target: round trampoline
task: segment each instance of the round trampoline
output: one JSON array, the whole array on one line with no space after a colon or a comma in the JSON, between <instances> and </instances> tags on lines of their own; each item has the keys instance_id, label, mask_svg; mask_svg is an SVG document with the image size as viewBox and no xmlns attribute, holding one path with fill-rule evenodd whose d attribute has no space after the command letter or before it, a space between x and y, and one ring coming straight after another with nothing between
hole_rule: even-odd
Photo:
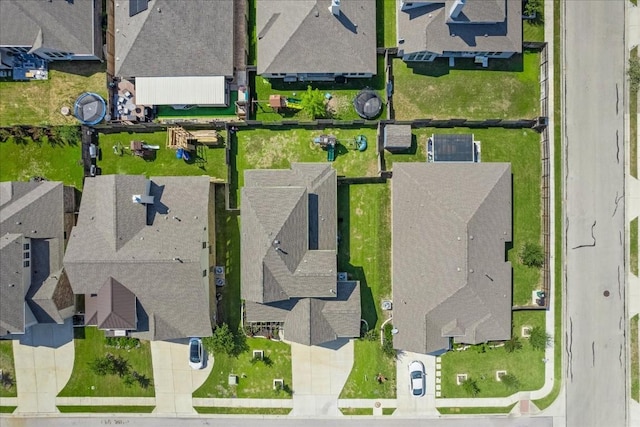
<instances>
[{"instance_id":1,"label":"round trampoline","mask_svg":"<svg viewBox=\"0 0 640 427\"><path fill-rule=\"evenodd\" d=\"M97 94L86 92L79 96L74 105L74 114L77 119L84 124L89 125L94 125L102 121L106 115L107 109L106 104L103 98Z\"/></svg>"},{"instance_id":2,"label":"round trampoline","mask_svg":"<svg viewBox=\"0 0 640 427\"><path fill-rule=\"evenodd\" d=\"M358 93L353 102L355 110L359 116L365 119L373 119L379 115L382 109L383 101L375 91L366 88Z\"/></svg>"}]
</instances>

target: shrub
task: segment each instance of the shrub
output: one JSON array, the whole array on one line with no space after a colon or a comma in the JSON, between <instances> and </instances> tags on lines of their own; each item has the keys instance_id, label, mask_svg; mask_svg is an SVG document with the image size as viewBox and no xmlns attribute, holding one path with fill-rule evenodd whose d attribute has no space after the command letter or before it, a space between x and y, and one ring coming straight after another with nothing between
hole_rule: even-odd
<instances>
[{"instance_id":1,"label":"shrub","mask_svg":"<svg viewBox=\"0 0 640 427\"><path fill-rule=\"evenodd\" d=\"M636 56L631 56L629 59L627 74L629 78L630 84L630 88L631 92L637 92L640 88L640 59Z\"/></svg>"},{"instance_id":2,"label":"shrub","mask_svg":"<svg viewBox=\"0 0 640 427\"><path fill-rule=\"evenodd\" d=\"M391 358L396 358L396 352L393 346L393 338L392 331L393 327L390 323L384 326L384 337L382 347L383 354Z\"/></svg>"},{"instance_id":3,"label":"shrub","mask_svg":"<svg viewBox=\"0 0 640 427\"><path fill-rule=\"evenodd\" d=\"M225 322L224 323L215 329L212 336L203 338L203 345L209 352L216 353L221 353L229 355L233 354L236 347L236 340L233 333Z\"/></svg>"},{"instance_id":4,"label":"shrub","mask_svg":"<svg viewBox=\"0 0 640 427\"><path fill-rule=\"evenodd\" d=\"M312 90L311 86L307 86L307 91L302 94L301 99L301 104L305 112L309 115L312 120L316 118L321 118L326 117L327 113L326 109L324 96L318 89Z\"/></svg>"},{"instance_id":5,"label":"shrub","mask_svg":"<svg viewBox=\"0 0 640 427\"><path fill-rule=\"evenodd\" d=\"M120 349L130 349L139 347L140 343L139 339L134 338L130 337L105 337L105 345L107 346L114 347Z\"/></svg>"},{"instance_id":6,"label":"shrub","mask_svg":"<svg viewBox=\"0 0 640 427\"><path fill-rule=\"evenodd\" d=\"M523 13L526 16L533 16L534 14L538 16L542 14L542 9L543 5L541 0L526 0Z\"/></svg>"},{"instance_id":7,"label":"shrub","mask_svg":"<svg viewBox=\"0 0 640 427\"><path fill-rule=\"evenodd\" d=\"M519 389L520 385L519 381L515 375L508 373L500 377L501 382L503 383L508 390L515 391Z\"/></svg>"},{"instance_id":8,"label":"shrub","mask_svg":"<svg viewBox=\"0 0 640 427\"><path fill-rule=\"evenodd\" d=\"M0 376L0 381L3 388L7 389L11 389L15 384L15 380L11 372L7 371L3 371L1 375Z\"/></svg>"},{"instance_id":9,"label":"shrub","mask_svg":"<svg viewBox=\"0 0 640 427\"><path fill-rule=\"evenodd\" d=\"M545 255L543 249L540 245L535 243L527 242L522 246L520 253L520 258L522 263L527 266L531 267L535 267L539 268L543 266L545 259Z\"/></svg>"},{"instance_id":10,"label":"shrub","mask_svg":"<svg viewBox=\"0 0 640 427\"><path fill-rule=\"evenodd\" d=\"M505 350L509 353L513 353L514 351L522 349L523 346L522 343L517 335L513 335L511 339L505 342Z\"/></svg>"},{"instance_id":11,"label":"shrub","mask_svg":"<svg viewBox=\"0 0 640 427\"><path fill-rule=\"evenodd\" d=\"M53 127L52 138L50 138L50 143L55 144L64 144L74 146L79 144L81 140L80 130L78 126L59 126L54 128Z\"/></svg>"},{"instance_id":12,"label":"shrub","mask_svg":"<svg viewBox=\"0 0 640 427\"><path fill-rule=\"evenodd\" d=\"M539 326L536 326L531 329L529 340L532 347L536 350L543 350L550 344L551 338L549 334L547 334L544 328Z\"/></svg>"},{"instance_id":13,"label":"shrub","mask_svg":"<svg viewBox=\"0 0 640 427\"><path fill-rule=\"evenodd\" d=\"M371 329L364 334L364 340L369 341L377 341L379 338L379 334L377 330L373 329Z\"/></svg>"},{"instance_id":14,"label":"shrub","mask_svg":"<svg viewBox=\"0 0 640 427\"><path fill-rule=\"evenodd\" d=\"M479 394L480 390L475 380L469 377L462 384L464 391L469 395L473 397L475 397Z\"/></svg>"}]
</instances>

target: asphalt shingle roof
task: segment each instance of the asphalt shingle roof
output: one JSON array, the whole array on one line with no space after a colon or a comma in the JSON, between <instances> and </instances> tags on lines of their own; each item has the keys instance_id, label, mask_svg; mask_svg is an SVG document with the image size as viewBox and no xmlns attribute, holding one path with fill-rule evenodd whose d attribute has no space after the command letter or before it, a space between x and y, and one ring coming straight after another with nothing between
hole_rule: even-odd
<instances>
[{"instance_id":1,"label":"asphalt shingle roof","mask_svg":"<svg viewBox=\"0 0 640 427\"><path fill-rule=\"evenodd\" d=\"M129 17L129 0L119 0L116 4L114 15L115 25L115 75L122 77L222 76L233 77L233 49L234 25L233 0L152 0L147 10Z\"/></svg>"},{"instance_id":2,"label":"asphalt shingle roof","mask_svg":"<svg viewBox=\"0 0 640 427\"><path fill-rule=\"evenodd\" d=\"M101 9L95 7L99 0L79 0L75 1L59 0L42 1L28 0L0 0L0 44L10 46L33 46L74 53L102 57L102 46L98 37L100 29L95 27L100 24L98 18Z\"/></svg>"},{"instance_id":3,"label":"asphalt shingle roof","mask_svg":"<svg viewBox=\"0 0 640 427\"><path fill-rule=\"evenodd\" d=\"M265 321L283 322L286 339L310 345L317 344L344 336L358 336L360 320L359 286L339 285L336 281L337 186L336 173L329 165L293 163L290 170L253 170L245 172L245 186L242 190L241 275L241 294L245 302L246 320L250 322Z\"/></svg>"},{"instance_id":4,"label":"asphalt shingle roof","mask_svg":"<svg viewBox=\"0 0 640 427\"><path fill-rule=\"evenodd\" d=\"M65 285L60 282L64 247L64 224L63 183L47 181L43 182L0 182L0 255L2 266L0 273L0 336L7 332L25 332L25 316L35 315L35 319L42 322L59 322L63 320L57 311L71 305L73 301L67 298L57 299L58 306L52 301L46 301L53 298L59 286ZM29 243L29 269L23 269L23 243ZM25 300L29 303L32 313L25 312Z\"/></svg>"},{"instance_id":5,"label":"asphalt shingle roof","mask_svg":"<svg viewBox=\"0 0 640 427\"><path fill-rule=\"evenodd\" d=\"M449 13L453 0L446 0L404 11L398 11L398 38L404 40L398 47L406 53L427 51L439 54L446 52L522 52L522 2L518 0L467 0L458 19L450 20Z\"/></svg>"},{"instance_id":6,"label":"asphalt shingle roof","mask_svg":"<svg viewBox=\"0 0 640 427\"><path fill-rule=\"evenodd\" d=\"M95 294L109 278L113 278L132 292L148 317L149 331L138 329L135 335L146 339L161 340L194 336L208 336L212 333L209 312L209 277L203 277L203 270L208 270L208 249L203 247L203 242L208 242L208 226L210 182L208 177L151 177L149 186L145 176L107 175L93 178L85 182L78 223L72 231L64 260L65 267L75 294ZM154 197L154 204L146 206L132 202L132 196L148 194ZM132 224L119 224L129 220Z\"/></svg>"},{"instance_id":7,"label":"asphalt shingle roof","mask_svg":"<svg viewBox=\"0 0 640 427\"><path fill-rule=\"evenodd\" d=\"M511 336L512 275L510 263L505 259L505 246L512 238L511 170L509 164L500 163L452 164L424 163L399 163L394 166L392 185L392 237L394 325L399 331L394 337L394 346L399 349L421 353L431 353L448 348L450 335L457 342L474 344L488 340L505 340Z\"/></svg>"},{"instance_id":8,"label":"asphalt shingle roof","mask_svg":"<svg viewBox=\"0 0 640 427\"><path fill-rule=\"evenodd\" d=\"M331 0L257 0L257 17L256 28L258 41L257 52L257 74L272 73L326 73L355 72L376 74L377 69L376 54L376 7L375 0L347 0L340 3L341 16L337 17L329 11Z\"/></svg>"}]
</instances>

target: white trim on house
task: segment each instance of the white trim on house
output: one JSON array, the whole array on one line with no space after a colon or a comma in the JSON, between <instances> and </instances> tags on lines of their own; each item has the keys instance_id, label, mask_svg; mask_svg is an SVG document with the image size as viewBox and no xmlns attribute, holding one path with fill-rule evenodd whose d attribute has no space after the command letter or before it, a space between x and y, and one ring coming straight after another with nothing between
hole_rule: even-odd
<instances>
[{"instance_id":1,"label":"white trim on house","mask_svg":"<svg viewBox=\"0 0 640 427\"><path fill-rule=\"evenodd\" d=\"M136 93L136 103L140 105L195 105L226 106L228 101L226 80L224 76L188 76L186 77L136 77L135 81Z\"/></svg>"}]
</instances>

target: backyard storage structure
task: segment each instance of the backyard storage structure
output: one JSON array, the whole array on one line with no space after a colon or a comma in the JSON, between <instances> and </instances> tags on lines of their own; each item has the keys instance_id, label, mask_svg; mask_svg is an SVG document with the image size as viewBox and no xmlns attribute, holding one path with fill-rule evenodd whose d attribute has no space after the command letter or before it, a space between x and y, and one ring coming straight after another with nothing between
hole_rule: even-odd
<instances>
[{"instance_id":1,"label":"backyard storage structure","mask_svg":"<svg viewBox=\"0 0 640 427\"><path fill-rule=\"evenodd\" d=\"M386 125L384 129L384 148L391 152L401 152L409 150L412 144L412 140L411 125Z\"/></svg>"},{"instance_id":2,"label":"backyard storage structure","mask_svg":"<svg viewBox=\"0 0 640 427\"><path fill-rule=\"evenodd\" d=\"M141 105L151 106L156 105L203 105L215 107L223 107L228 105L227 83L224 76L188 76L184 77L137 77L135 81L136 95L136 104Z\"/></svg>"},{"instance_id":3,"label":"backyard storage structure","mask_svg":"<svg viewBox=\"0 0 640 427\"><path fill-rule=\"evenodd\" d=\"M474 141L474 134L434 134L427 142L428 162L480 162L480 151L479 142Z\"/></svg>"}]
</instances>

